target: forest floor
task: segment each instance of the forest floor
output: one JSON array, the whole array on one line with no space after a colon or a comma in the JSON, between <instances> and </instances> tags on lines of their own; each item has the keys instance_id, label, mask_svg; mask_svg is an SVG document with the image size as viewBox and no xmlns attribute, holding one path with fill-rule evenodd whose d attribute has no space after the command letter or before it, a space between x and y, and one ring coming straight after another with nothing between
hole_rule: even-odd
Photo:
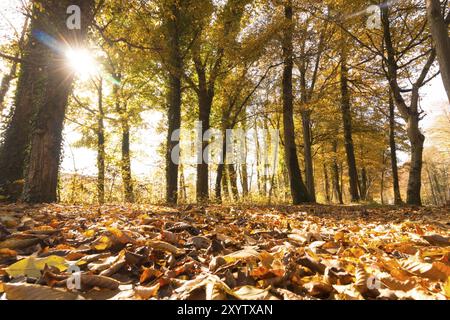
<instances>
[{"instance_id":1,"label":"forest floor","mask_svg":"<svg viewBox=\"0 0 450 320\"><path fill-rule=\"evenodd\" d=\"M220 206L200 207L190 206L175 208L142 205L126 206L115 205L97 206L47 205L31 206L16 204L0 206L0 299L257 299L450 299L450 213L448 208L419 208L344 206ZM68 267L80 273L69 274Z\"/></svg>"}]
</instances>

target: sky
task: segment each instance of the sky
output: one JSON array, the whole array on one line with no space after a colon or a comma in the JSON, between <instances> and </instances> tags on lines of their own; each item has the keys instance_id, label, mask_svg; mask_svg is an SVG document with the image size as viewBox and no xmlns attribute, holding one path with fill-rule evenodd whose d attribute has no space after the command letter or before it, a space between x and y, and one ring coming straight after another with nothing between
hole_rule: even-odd
<instances>
[{"instance_id":1,"label":"sky","mask_svg":"<svg viewBox=\"0 0 450 320\"><path fill-rule=\"evenodd\" d=\"M157 151L164 136L157 133L157 128L159 124L163 119L163 114L155 111L144 114L144 121L148 124L146 129L139 129L134 135L135 138L131 146L135 156L132 163L134 174L139 175L148 175L161 161ZM75 132L74 127L69 125L64 129L64 157L62 163L62 168L63 172L74 172L74 163L78 172L85 174L95 174L96 152L85 148L72 148L71 145L79 139L79 134ZM421 106L427 115L422 122L422 127L425 132L432 127L434 119L446 111L450 113L450 108L440 76L429 83L421 92ZM19 11L22 0L0 0L0 45L12 40L15 36L15 29L20 30L23 23L23 17ZM7 70L3 61L0 59L0 79ZM407 154L400 154L400 161L407 161ZM432 143L428 140L428 144Z\"/></svg>"}]
</instances>

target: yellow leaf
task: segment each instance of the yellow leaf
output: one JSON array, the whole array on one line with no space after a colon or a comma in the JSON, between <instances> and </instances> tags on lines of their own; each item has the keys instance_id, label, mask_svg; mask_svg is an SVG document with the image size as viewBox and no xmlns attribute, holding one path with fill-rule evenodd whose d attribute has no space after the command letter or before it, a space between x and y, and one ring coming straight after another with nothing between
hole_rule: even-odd
<instances>
[{"instance_id":1,"label":"yellow leaf","mask_svg":"<svg viewBox=\"0 0 450 320\"><path fill-rule=\"evenodd\" d=\"M26 276L38 278L41 274L40 271L44 269L45 265L52 266L57 268L61 271L67 270L67 264L66 260L62 257L53 255L44 258L40 258L30 257L23 259L13 264L6 268L6 272L11 276Z\"/></svg>"},{"instance_id":2,"label":"yellow leaf","mask_svg":"<svg viewBox=\"0 0 450 320\"><path fill-rule=\"evenodd\" d=\"M96 250L102 251L107 249L111 247L112 245L112 241L109 237L105 236L102 236L97 240L93 246Z\"/></svg>"}]
</instances>

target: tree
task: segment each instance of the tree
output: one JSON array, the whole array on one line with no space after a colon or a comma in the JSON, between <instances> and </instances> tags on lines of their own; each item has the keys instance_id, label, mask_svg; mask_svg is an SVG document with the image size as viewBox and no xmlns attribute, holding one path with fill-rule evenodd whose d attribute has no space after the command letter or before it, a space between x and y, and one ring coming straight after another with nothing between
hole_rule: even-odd
<instances>
[{"instance_id":1,"label":"tree","mask_svg":"<svg viewBox=\"0 0 450 320\"><path fill-rule=\"evenodd\" d=\"M37 39L31 44L32 48L38 40L46 43L40 44L38 52L34 52L28 59L35 59L34 54L41 55L37 69L38 74L36 78L30 79L23 75L19 76L19 82L25 80L30 81L27 86L37 85L39 90L34 97L28 101L32 105L33 121L33 126L30 131L31 136L29 157L27 159L27 167L25 171L25 183L22 199L27 202L56 202L56 194L59 164L61 153L62 132L65 112L74 76L67 68L64 57L64 51L83 43L92 19L94 4L93 0L85 0L49 1L39 0L34 2L34 15L31 25L31 32ZM66 26L67 8L74 4L79 6L83 15L82 25L80 29L71 30ZM53 48L56 43L63 47ZM68 47L64 47L64 43L68 43Z\"/></svg>"},{"instance_id":2,"label":"tree","mask_svg":"<svg viewBox=\"0 0 450 320\"><path fill-rule=\"evenodd\" d=\"M300 204L311 200L307 189L303 181L298 161L297 150L295 139L295 130L293 116L293 87L292 83L293 61L293 10L292 1L288 0L284 5L284 15L286 22L283 32L282 40L283 60L284 64L283 69L282 92L283 96L283 129L285 157L285 161L287 166L289 177L290 186L293 204Z\"/></svg>"},{"instance_id":3,"label":"tree","mask_svg":"<svg viewBox=\"0 0 450 320\"><path fill-rule=\"evenodd\" d=\"M348 55L348 50L345 38L343 38L342 41L340 67L340 78L341 100L341 110L343 125L345 143L345 147L347 158L348 173L350 181L350 193L352 202L358 202L360 199L358 188L358 174L356 164L352 134L352 126L351 103L348 82L348 67L347 63Z\"/></svg>"},{"instance_id":4,"label":"tree","mask_svg":"<svg viewBox=\"0 0 450 320\"><path fill-rule=\"evenodd\" d=\"M425 54L419 51L410 61L416 62L420 57L426 57L426 60L421 69L417 78L411 81L413 87L409 90L402 89L399 83L399 60L397 57L405 56L407 52L412 55L416 46L423 43L422 37L423 27L410 36L412 39L410 45L405 47L401 55L395 52L402 52L400 47L394 48L394 44L388 7L382 7L381 11L382 15L383 33L387 56L385 60L387 67L386 75L396 104L401 115L407 123L407 132L411 147L411 157L408 186L407 195L407 204L414 205L421 205L421 187L423 155L423 149L425 138L420 129L419 122L421 118L421 113L419 109L419 91L429 80L427 76L436 58L436 52L433 48L425 51ZM410 92L409 105L403 96L403 92ZM402 65L407 67L409 63ZM415 38L421 40L414 40Z\"/></svg>"}]
</instances>

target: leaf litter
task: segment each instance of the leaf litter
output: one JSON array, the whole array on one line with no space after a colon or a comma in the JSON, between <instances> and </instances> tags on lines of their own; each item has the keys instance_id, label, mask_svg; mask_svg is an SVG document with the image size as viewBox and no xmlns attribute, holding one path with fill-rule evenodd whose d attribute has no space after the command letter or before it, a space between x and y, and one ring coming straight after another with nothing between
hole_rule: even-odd
<instances>
[{"instance_id":1,"label":"leaf litter","mask_svg":"<svg viewBox=\"0 0 450 320\"><path fill-rule=\"evenodd\" d=\"M74 206L53 204L31 206L16 204L0 206L0 299L18 300L23 299L102 299L269 300L315 300L319 299L348 300L380 299L407 300L450 299L450 213L446 208L408 208L309 206L237 206L183 207L173 208L143 205ZM68 269L75 267L79 269L79 287L70 289L67 284L73 274Z\"/></svg>"}]
</instances>

